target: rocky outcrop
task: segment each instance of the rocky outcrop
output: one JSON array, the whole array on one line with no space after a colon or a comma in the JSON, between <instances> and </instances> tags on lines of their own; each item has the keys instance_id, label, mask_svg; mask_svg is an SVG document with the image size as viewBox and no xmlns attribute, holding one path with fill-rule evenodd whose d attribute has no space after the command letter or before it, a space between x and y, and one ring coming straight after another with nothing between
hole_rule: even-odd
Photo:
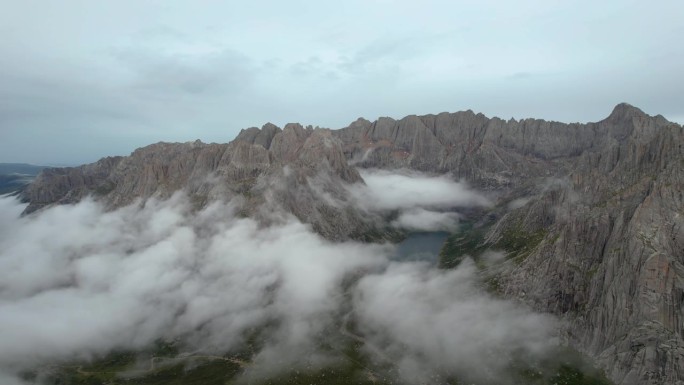
<instances>
[{"instance_id":1,"label":"rocky outcrop","mask_svg":"<svg viewBox=\"0 0 684 385\"><path fill-rule=\"evenodd\" d=\"M525 206L508 214L490 235L493 241L512 229L528 235L544 230L545 236L542 242L522 258L512 261L500 278L505 295L524 299L539 309L565 316L570 323L569 338L579 347L596 358L618 384L684 384L684 215L684 131L677 124L662 125L661 118L650 118L641 114L633 116L618 111L606 120L618 137L601 152L587 152L580 156L572 173L566 181L550 188Z\"/></svg>"},{"instance_id":2,"label":"rocky outcrop","mask_svg":"<svg viewBox=\"0 0 684 385\"><path fill-rule=\"evenodd\" d=\"M500 208L508 202L527 202L509 211L497 209L484 244L508 251L509 260L489 272L503 295L520 299L542 311L555 313L568 321L568 342L595 358L617 384L684 384L684 139L682 127L622 103L603 121L586 124L567 124L529 119L523 121L490 119L470 111L419 117L411 116L398 121L385 118L372 122L360 119L336 133L346 144L345 151L350 160L366 167L395 168L405 167L438 173L449 172L481 187L507 193L500 195Z\"/></svg>"},{"instance_id":3,"label":"rocky outcrop","mask_svg":"<svg viewBox=\"0 0 684 385\"><path fill-rule=\"evenodd\" d=\"M110 157L102 159L95 163L85 165L75 168L46 168L39 174L34 181L23 193L23 199L30 204L25 212L32 212L49 205L75 203L92 193L98 194L107 190L110 185L105 181L111 172L123 158L119 157Z\"/></svg>"},{"instance_id":4,"label":"rocky outcrop","mask_svg":"<svg viewBox=\"0 0 684 385\"><path fill-rule=\"evenodd\" d=\"M502 294L528 302L538 310L555 313L567 320L567 338L575 346L595 358L617 384L684 384L684 162L684 134L681 127L659 116L650 116L628 104L619 104L607 118L597 123L569 124L532 119L503 120L468 111L372 121L359 119L346 128L334 131L290 124L281 129L271 124L244 130L229 144L159 143L135 151L128 157L105 158L96 163L75 168L45 170L23 194L30 212L52 204L73 203L90 194L112 208L150 197L164 198L182 188L200 207L213 200L240 197L243 214L269 221L275 211L292 213L329 239L359 238L382 231L383 222L350 206L345 185L363 182L355 167L408 168L434 173L448 173L477 187L498 193L498 206L485 219L489 226L484 244L507 251L510 258L486 274L495 279Z\"/></svg>"},{"instance_id":5,"label":"rocky outcrop","mask_svg":"<svg viewBox=\"0 0 684 385\"><path fill-rule=\"evenodd\" d=\"M451 172L458 178L464 178L482 188L497 190L520 186L533 178L567 174L572 171L573 161L586 152L602 152L629 137L634 129L633 120L641 122L640 131L654 132L670 123L661 116L651 118L635 107L624 103L617 106L608 118L597 123L569 124L532 119L506 121L498 118L489 118L471 111L420 116L409 116L397 121L390 118L381 118L374 122L361 119L344 128L333 133L345 143L344 151L350 161L361 167L392 168L406 167L419 170L438 173Z\"/></svg>"},{"instance_id":6,"label":"rocky outcrop","mask_svg":"<svg viewBox=\"0 0 684 385\"><path fill-rule=\"evenodd\" d=\"M379 224L377 219L339 204L348 199L345 184L362 182L357 170L348 164L341 148L341 142L331 134L330 130L305 128L297 124L289 124L283 129L267 123L262 129L244 129L233 142L226 144L206 144L199 141L184 143L157 143L137 150L127 157L105 158L95 163L74 168L47 169L24 192L23 199L28 202L27 213L55 204L74 203L90 195L112 209L129 204L138 199L158 198L164 199L181 190L185 191L198 208L214 200L224 200L239 197L242 202L241 213L267 221L273 219L272 211L282 211L293 214L303 221L311 224L318 232L331 239L362 238L364 233L377 232Z\"/></svg>"},{"instance_id":7,"label":"rocky outcrop","mask_svg":"<svg viewBox=\"0 0 684 385\"><path fill-rule=\"evenodd\" d=\"M260 129L256 127L251 127L247 129L241 131L236 138L236 140L247 142L247 143L260 145L266 149L269 149L274 137L283 130L271 123L267 123Z\"/></svg>"}]
</instances>

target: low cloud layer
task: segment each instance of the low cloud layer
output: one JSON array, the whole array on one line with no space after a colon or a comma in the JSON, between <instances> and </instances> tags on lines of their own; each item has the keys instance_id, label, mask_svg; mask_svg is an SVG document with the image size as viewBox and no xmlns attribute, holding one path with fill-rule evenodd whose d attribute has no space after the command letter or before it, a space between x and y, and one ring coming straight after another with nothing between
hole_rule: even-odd
<instances>
[{"instance_id":1,"label":"low cloud layer","mask_svg":"<svg viewBox=\"0 0 684 385\"><path fill-rule=\"evenodd\" d=\"M397 219L392 222L393 226L409 230L424 231L452 231L457 228L459 215L453 212L447 212L443 213L439 212L435 212L419 208L415 208L401 213Z\"/></svg>"},{"instance_id":2,"label":"low cloud layer","mask_svg":"<svg viewBox=\"0 0 684 385\"><path fill-rule=\"evenodd\" d=\"M459 215L453 210L458 208L482 206L487 206L492 203L482 194L469 188L465 183L455 181L447 175L433 176L410 170L393 171L379 170L360 170L366 185L353 185L350 190L359 206L371 211L388 212L398 212L398 217L392 222L393 226L412 231L449 231L457 228Z\"/></svg>"},{"instance_id":3,"label":"low cloud layer","mask_svg":"<svg viewBox=\"0 0 684 385\"><path fill-rule=\"evenodd\" d=\"M37 216L17 219L18 205L7 198L2 200L2 225L5 229L0 238L0 342L0 364L12 364L38 360L42 361L77 356L83 358L115 348L135 348L143 346L161 337L182 336L209 350L220 351L240 346L243 331L276 319L282 322L274 336L281 344L300 348L325 326L320 315L335 311L340 281L346 274L384 264L388 250L383 246L349 243L331 244L312 233L308 227L295 221L279 227L260 228L252 219L235 219L230 205L216 204L195 215L189 215L187 200L177 196L166 202L149 201L142 210L135 205L105 214L95 202L87 201L74 206L55 207Z\"/></svg>"},{"instance_id":4,"label":"low cloud layer","mask_svg":"<svg viewBox=\"0 0 684 385\"><path fill-rule=\"evenodd\" d=\"M230 203L215 203L200 212L193 212L186 198L179 194L164 202L150 200L106 213L96 202L87 200L76 205L55 207L27 217L18 217L24 207L12 198L0 198L0 372L11 373L22 368L94 357L115 349L139 349L160 338L181 338L186 348L218 353L241 349L250 330L264 329L266 344L254 357L254 368L291 369L306 360L325 362L332 353L321 350L321 339L338 330L338 318L343 306L351 306L370 345L377 344L403 368L419 368L403 379L411 384L420 373L441 372L467 358L473 361L494 349L503 349L504 354L517 348L538 351L551 333L549 320L529 313L511 303L490 298L474 285L475 271L471 266L444 273L426 265L390 262L394 247L386 245L328 242L294 219L282 225L263 228L251 219L237 218ZM349 288L349 277L366 276ZM399 345L407 347L399 356L394 352Z\"/></svg>"},{"instance_id":5,"label":"low cloud layer","mask_svg":"<svg viewBox=\"0 0 684 385\"><path fill-rule=\"evenodd\" d=\"M357 189L356 193L361 203L368 207L388 210L421 207L428 207L438 209L445 209L462 206L488 205L489 201L481 194L468 188L466 184L454 181L447 175L432 176L414 171L405 170L401 173L383 170L362 170L360 172L367 186Z\"/></svg>"},{"instance_id":6,"label":"low cloud layer","mask_svg":"<svg viewBox=\"0 0 684 385\"><path fill-rule=\"evenodd\" d=\"M355 291L355 305L362 331L375 346L380 346L385 353L397 366L402 377L410 383L422 383L436 375L449 376L466 376L470 379L502 382L501 374L515 354L542 354L549 346L549 340L554 324L550 317L531 313L511 302L492 298L477 285L476 270L473 262L467 259L458 269L445 271L436 270L423 263L411 263L391 264L382 274L371 274L361 280Z\"/></svg>"}]
</instances>

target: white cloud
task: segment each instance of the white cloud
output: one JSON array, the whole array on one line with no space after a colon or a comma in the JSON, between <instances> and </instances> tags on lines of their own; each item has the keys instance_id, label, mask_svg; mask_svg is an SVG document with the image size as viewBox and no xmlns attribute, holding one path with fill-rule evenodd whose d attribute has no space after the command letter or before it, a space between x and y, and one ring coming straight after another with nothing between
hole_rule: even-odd
<instances>
[{"instance_id":1,"label":"white cloud","mask_svg":"<svg viewBox=\"0 0 684 385\"><path fill-rule=\"evenodd\" d=\"M400 374L409 383L424 383L436 375L457 375L476 380L501 381L503 371L513 355L524 352L534 355L543 354L552 344L550 338L553 334L554 322L551 317L535 314L511 302L493 298L477 287L476 270L471 260L466 260L457 270L442 271L431 268L424 264L392 264L384 273L367 275L359 283L356 289L354 305L361 331L393 361L397 363Z\"/></svg>"},{"instance_id":2,"label":"white cloud","mask_svg":"<svg viewBox=\"0 0 684 385\"><path fill-rule=\"evenodd\" d=\"M27 385L26 382L22 381L18 378L12 374L4 373L0 370L0 383L4 385Z\"/></svg>"},{"instance_id":3,"label":"white cloud","mask_svg":"<svg viewBox=\"0 0 684 385\"><path fill-rule=\"evenodd\" d=\"M395 170L391 171L362 169L360 173L366 184L355 184L348 187L356 205L369 211L378 212L385 212L398 211L398 217L390 224L396 227L411 231L452 231L457 227L459 215L453 210L466 207L487 206L491 204L488 198L479 192L472 190L463 182L456 182L447 175L434 176L410 170Z\"/></svg>"},{"instance_id":4,"label":"white cloud","mask_svg":"<svg viewBox=\"0 0 684 385\"><path fill-rule=\"evenodd\" d=\"M370 343L380 343L394 357L393 345L408 347L396 360L403 368L411 362L423 371L441 372L446 359L470 361L496 347L506 352L521 346L535 351L548 336L547 320L509 302L491 299L473 285L475 278L472 268L443 272L418 264L393 264L385 272L393 246L349 242L332 243L313 233L309 227L293 219L277 226L263 227L251 219L237 218L231 203L215 203L197 213L181 193L166 201L150 200L107 212L90 199L75 205L54 207L25 217L18 217L23 207L13 198L0 198L0 304L0 372L10 373L23 367L96 356L117 348L141 348L159 338L181 338L188 349L219 353L242 347L248 330L265 327L267 344L255 355L250 375L333 359L336 353L326 352L320 347L339 327L336 318L350 299L345 290L355 291L353 304ZM344 278L365 275L357 286L343 287ZM436 349L446 349L441 359Z\"/></svg>"},{"instance_id":5,"label":"white cloud","mask_svg":"<svg viewBox=\"0 0 684 385\"><path fill-rule=\"evenodd\" d=\"M37 215L16 219L20 206L7 197L0 202L3 225L13 224L11 231L0 234L0 359L0 366L32 361L42 361L103 353L116 347L137 348L165 335L181 336L207 350L225 351L239 345L246 329L276 319L282 321L272 337L271 349L295 349L305 345L326 326L326 314L336 309L340 281L349 273L384 264L390 247L352 243L331 244L316 235L306 226L293 220L283 226L262 228L253 220L234 218L231 205L215 203L196 215L190 215L188 202L180 194L165 202L148 201L142 209L137 204L106 213L93 201L86 201L76 205L54 207Z\"/></svg>"},{"instance_id":6,"label":"white cloud","mask_svg":"<svg viewBox=\"0 0 684 385\"><path fill-rule=\"evenodd\" d=\"M465 183L454 181L447 175L432 176L409 170L396 171L376 170L361 170L360 173L365 182L365 186L361 185L353 185L352 190L361 206L373 209L385 210L406 209L420 207L426 208L445 209L461 206L485 206L489 204L488 199L481 194L469 189Z\"/></svg>"},{"instance_id":7,"label":"white cloud","mask_svg":"<svg viewBox=\"0 0 684 385\"><path fill-rule=\"evenodd\" d=\"M532 198L526 197L522 198L515 199L508 203L508 209L512 210L520 208L526 205L531 199Z\"/></svg>"},{"instance_id":8,"label":"white cloud","mask_svg":"<svg viewBox=\"0 0 684 385\"><path fill-rule=\"evenodd\" d=\"M458 225L459 214L454 212L434 212L419 208L415 208L401 213L397 219L392 222L393 226L407 230L422 231L453 231L457 229Z\"/></svg>"}]
</instances>

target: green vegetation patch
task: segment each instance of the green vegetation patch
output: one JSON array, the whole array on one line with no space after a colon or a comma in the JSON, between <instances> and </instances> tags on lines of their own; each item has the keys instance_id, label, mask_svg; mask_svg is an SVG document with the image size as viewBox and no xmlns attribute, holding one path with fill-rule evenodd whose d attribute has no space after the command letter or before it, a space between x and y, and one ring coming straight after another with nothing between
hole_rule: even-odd
<instances>
[{"instance_id":1,"label":"green vegetation patch","mask_svg":"<svg viewBox=\"0 0 684 385\"><path fill-rule=\"evenodd\" d=\"M115 373L130 368L136 361L136 354L132 352L112 352L103 358L92 363L81 367L81 372Z\"/></svg>"},{"instance_id":2,"label":"green vegetation patch","mask_svg":"<svg viewBox=\"0 0 684 385\"><path fill-rule=\"evenodd\" d=\"M537 248L546 236L548 231L545 229L540 229L533 232L524 231L521 224L517 224L514 226L509 226L504 230L500 239L494 247L505 250L508 254L508 258L520 263L531 254L532 251Z\"/></svg>"},{"instance_id":3,"label":"green vegetation patch","mask_svg":"<svg viewBox=\"0 0 684 385\"><path fill-rule=\"evenodd\" d=\"M396 384L400 375L392 363L370 357L363 347L363 343L352 338L345 337L336 340L335 346L330 345L328 350L339 352L338 359L323 367L308 367L304 363L299 367L266 377L261 377L258 372L249 375L251 360L234 359L230 357L198 356L169 358L168 362L161 359L155 368L140 368L141 356L150 353L113 353L87 366L62 366L49 378L40 384L59 385L234 385L247 383L255 385L295 385ZM577 352L568 348L558 348L539 358L530 357L523 352L515 355L505 371L486 381L471 378L467 373L460 373L455 376L443 377L444 374L434 373L431 379L440 379L437 383L456 384L491 385L498 384L500 378L507 378L510 385L611 385L603 373L592 366ZM157 353L173 353L173 346L157 346ZM25 376L29 383L35 383L36 376ZM123 368L120 374L111 373L115 368ZM139 364L137 370L130 370L135 361Z\"/></svg>"},{"instance_id":4,"label":"green vegetation patch","mask_svg":"<svg viewBox=\"0 0 684 385\"><path fill-rule=\"evenodd\" d=\"M240 373L241 367L237 364L229 361L221 360L212 360L197 363L195 359L191 362L181 363L168 367L164 367L142 377L137 378L123 379L112 384L158 385L225 385L230 380L234 378Z\"/></svg>"},{"instance_id":5,"label":"green vegetation patch","mask_svg":"<svg viewBox=\"0 0 684 385\"><path fill-rule=\"evenodd\" d=\"M507 259L512 259L516 262L520 263L532 253L544 239L549 232L544 228L532 232L524 230L521 221L506 227L497 242L493 243L486 242L486 236L492 224L476 227L473 222L465 222L460 225L459 230L447 238L440 252L439 267L447 269L457 267L466 256L472 257L479 266L479 258L487 249L497 249L507 251ZM552 239L553 243L558 239L558 235Z\"/></svg>"},{"instance_id":6,"label":"green vegetation patch","mask_svg":"<svg viewBox=\"0 0 684 385\"><path fill-rule=\"evenodd\" d=\"M103 196L108 194L114 190L116 186L113 182L109 181L105 181L99 185L93 190L96 195Z\"/></svg>"},{"instance_id":7,"label":"green vegetation patch","mask_svg":"<svg viewBox=\"0 0 684 385\"><path fill-rule=\"evenodd\" d=\"M480 227L474 227L473 222L463 222L460 226L458 231L447 238L440 252L439 259L439 267L446 269L457 267L466 256L471 256L477 261L479 256L491 246L485 242L485 236L490 226Z\"/></svg>"},{"instance_id":8,"label":"green vegetation patch","mask_svg":"<svg viewBox=\"0 0 684 385\"><path fill-rule=\"evenodd\" d=\"M603 372L597 369L590 364L585 357L575 350L568 347L560 347L547 354L544 359L536 361L514 361L511 366L512 378L515 378L515 384L544 385L610 385L612 384L605 376Z\"/></svg>"}]
</instances>

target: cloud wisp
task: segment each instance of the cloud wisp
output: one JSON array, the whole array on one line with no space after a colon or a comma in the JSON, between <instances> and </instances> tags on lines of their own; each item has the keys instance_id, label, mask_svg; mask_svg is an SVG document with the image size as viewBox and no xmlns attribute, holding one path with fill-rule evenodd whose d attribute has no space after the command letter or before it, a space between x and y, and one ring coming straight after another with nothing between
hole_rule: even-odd
<instances>
[{"instance_id":1,"label":"cloud wisp","mask_svg":"<svg viewBox=\"0 0 684 385\"><path fill-rule=\"evenodd\" d=\"M396 220L392 221L391 224L396 227L412 231L455 231L458 225L459 214L452 212L435 212L420 208L415 208L409 210L403 211Z\"/></svg>"},{"instance_id":2,"label":"cloud wisp","mask_svg":"<svg viewBox=\"0 0 684 385\"><path fill-rule=\"evenodd\" d=\"M316 235L306 226L294 220L281 226L262 228L253 220L235 218L230 205L216 204L195 215L189 215L189 203L179 195L166 202L148 201L142 209L135 205L106 213L92 201L49 209L39 215L17 219L18 205L7 198L2 200L2 227L0 261L0 364L8 365L65 358L87 358L117 348L140 348L159 338L180 336L197 346L213 351L226 351L241 345L244 331L275 319L281 322L272 339L289 348L302 347L325 326L321 315L336 309L335 292L345 274L385 263L388 250L386 246L351 243L331 244Z\"/></svg>"},{"instance_id":3,"label":"cloud wisp","mask_svg":"<svg viewBox=\"0 0 684 385\"><path fill-rule=\"evenodd\" d=\"M252 356L252 368L269 373L296 368L306 362L327 365L336 355L320 347L339 328L338 315L350 304L369 343L377 344L398 362L407 383L424 374L445 371L449 363L486 355L497 347L508 353L517 347L538 352L551 333L551 321L508 302L493 299L477 289L475 270L468 266L446 273L423 264L390 262L393 246L351 242L331 243L311 231L310 227L295 220L265 228L252 219L239 218L232 204L216 202L197 213L182 193L164 201L150 200L107 212L98 203L88 200L75 205L54 207L26 217L20 217L23 206L8 196L0 199L0 374L43 365L97 357L115 349L142 349L159 339L181 339L184 349L220 353L243 349L250 331L263 330L264 345ZM395 355L396 346L405 346L403 355Z\"/></svg>"},{"instance_id":4,"label":"cloud wisp","mask_svg":"<svg viewBox=\"0 0 684 385\"><path fill-rule=\"evenodd\" d=\"M489 383L505 383L502 374L515 354L540 355L550 347L549 338L553 334L554 322L550 316L531 313L511 302L493 298L478 287L476 269L472 260L465 260L458 269L444 271L431 268L425 263L393 263L381 274L370 274L362 278L354 293L355 308L361 331L374 346L380 346L385 353L397 366L402 378L410 383L424 383L438 376L447 377L451 376Z\"/></svg>"},{"instance_id":5,"label":"cloud wisp","mask_svg":"<svg viewBox=\"0 0 684 385\"><path fill-rule=\"evenodd\" d=\"M359 172L366 183L351 186L349 190L359 206L369 211L384 212L398 212L398 217L390 223L396 227L412 231L452 231L457 227L459 216L455 210L459 208L488 206L492 203L482 194L470 189L465 183L452 180L448 175L433 176L410 170L391 171L366 169Z\"/></svg>"}]
</instances>

